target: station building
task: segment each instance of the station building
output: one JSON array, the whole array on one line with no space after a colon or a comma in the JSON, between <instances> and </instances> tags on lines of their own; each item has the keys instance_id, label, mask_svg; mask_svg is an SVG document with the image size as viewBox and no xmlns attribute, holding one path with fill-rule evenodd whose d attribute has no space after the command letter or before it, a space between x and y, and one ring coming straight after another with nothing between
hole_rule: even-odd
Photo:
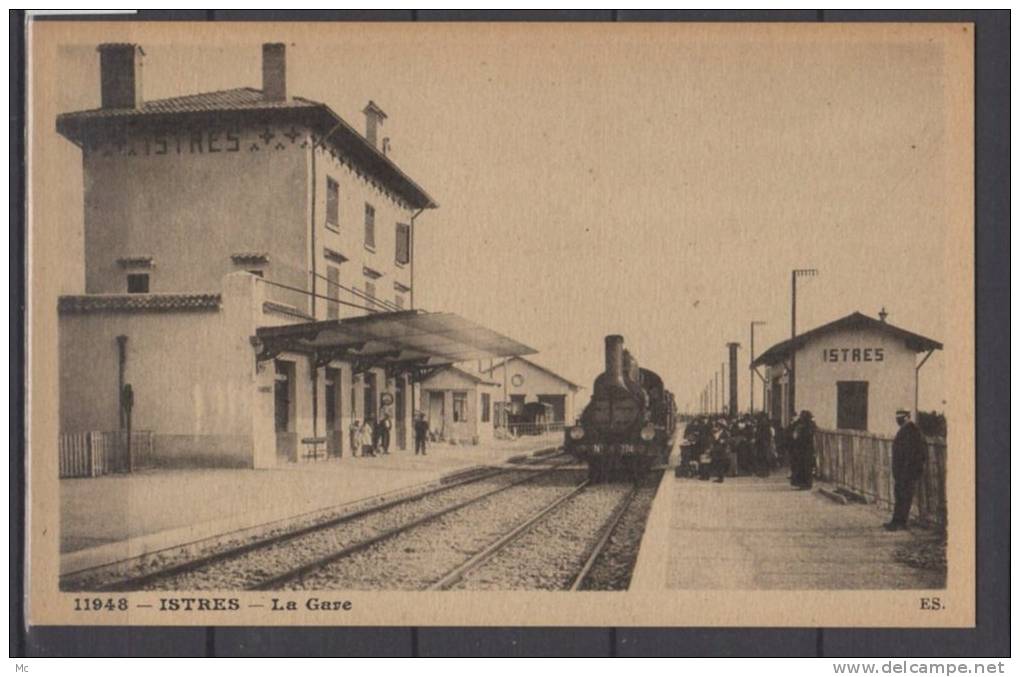
<instances>
[{"instance_id":1,"label":"station building","mask_svg":"<svg viewBox=\"0 0 1020 677\"><path fill-rule=\"evenodd\" d=\"M935 350L942 350L942 344L932 339L889 324L883 311L877 319L856 312L774 345L754 360L752 367L763 367L766 384L766 407L771 417L786 426L790 420L790 373L794 373L794 403L797 410L809 409L820 428L860 430L893 435L897 429L894 415L897 409L913 410L916 415L918 385L921 368Z\"/></svg>"},{"instance_id":2,"label":"station building","mask_svg":"<svg viewBox=\"0 0 1020 677\"><path fill-rule=\"evenodd\" d=\"M500 384L453 365L439 369L421 383L421 408L427 419L431 433L436 439L465 444L492 441L496 425L495 407L502 392Z\"/></svg>"},{"instance_id":3,"label":"station building","mask_svg":"<svg viewBox=\"0 0 1020 677\"><path fill-rule=\"evenodd\" d=\"M327 456L348 454L346 432L353 421L376 418L383 406L394 419L394 446L407 448L421 381L451 363L531 353L533 349L450 313L425 313L414 309L415 219L437 203L393 161L381 130L387 115L373 101L366 105L363 135L324 104L288 93L285 46L262 45L262 90L245 87L151 101L142 100L143 49L135 44L99 45L100 108L58 115L56 131L81 149L83 158L85 293L59 298L60 432L124 430L128 410L133 428L154 433L151 464L267 467L319 453L319 439Z\"/></svg>"},{"instance_id":4,"label":"station building","mask_svg":"<svg viewBox=\"0 0 1020 677\"><path fill-rule=\"evenodd\" d=\"M481 370L483 375L500 385L501 398L508 403L511 412L519 413L524 404L534 402L544 403L551 407L552 423L574 423L577 414L575 398L581 387L551 370L521 356L515 356L501 361Z\"/></svg>"}]
</instances>

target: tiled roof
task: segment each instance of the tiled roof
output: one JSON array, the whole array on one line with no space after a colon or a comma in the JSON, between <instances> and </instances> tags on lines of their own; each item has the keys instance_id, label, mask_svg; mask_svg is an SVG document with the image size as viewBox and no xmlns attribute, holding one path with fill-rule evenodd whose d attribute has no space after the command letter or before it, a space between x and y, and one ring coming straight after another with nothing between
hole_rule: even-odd
<instances>
[{"instance_id":1,"label":"tiled roof","mask_svg":"<svg viewBox=\"0 0 1020 677\"><path fill-rule=\"evenodd\" d=\"M58 302L58 312L62 314L73 314L115 312L164 312L206 310L215 310L219 308L222 296L217 293L197 293L195 294L95 294L60 296Z\"/></svg>"},{"instance_id":2,"label":"tiled roof","mask_svg":"<svg viewBox=\"0 0 1020 677\"><path fill-rule=\"evenodd\" d=\"M322 105L299 97L294 97L280 101L270 101L263 98L261 91L248 87L238 88L148 101L144 101L140 108L99 108L67 113L58 116L58 131L63 123L75 120L122 118L152 115L197 112L216 112L261 109L293 109L312 108Z\"/></svg>"},{"instance_id":3,"label":"tiled roof","mask_svg":"<svg viewBox=\"0 0 1020 677\"><path fill-rule=\"evenodd\" d=\"M492 376L492 372L501 367L509 361L518 360L566 384L570 387L578 390L583 387L569 380L547 368L521 356L514 356L492 365L492 367L484 371Z\"/></svg>"},{"instance_id":4,"label":"tiled roof","mask_svg":"<svg viewBox=\"0 0 1020 677\"><path fill-rule=\"evenodd\" d=\"M329 136L329 142L347 152L353 160L394 188L415 208L434 208L438 206L430 196L389 158L325 104L300 97L289 97L283 101L266 100L261 90L247 87L233 89L147 101L138 108L101 108L65 113L57 116L56 127L59 133L76 143L81 144L88 128L95 125L120 124L186 116L193 116L253 113L289 117L300 116L303 123L313 126L320 134Z\"/></svg>"},{"instance_id":5,"label":"tiled roof","mask_svg":"<svg viewBox=\"0 0 1020 677\"><path fill-rule=\"evenodd\" d=\"M793 339L788 339L774 345L755 359L751 366L772 365L780 362L813 338L835 331L848 330L871 329L889 334L896 338L903 340L908 348L916 352L920 352L944 348L941 343L929 338L892 325L880 320L869 317L858 311L844 317L799 334Z\"/></svg>"}]
</instances>

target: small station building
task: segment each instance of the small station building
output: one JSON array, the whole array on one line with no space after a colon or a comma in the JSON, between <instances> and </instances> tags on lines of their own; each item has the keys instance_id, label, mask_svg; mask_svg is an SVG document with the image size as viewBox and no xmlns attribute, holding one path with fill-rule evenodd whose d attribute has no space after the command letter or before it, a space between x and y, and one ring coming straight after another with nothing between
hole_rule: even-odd
<instances>
[{"instance_id":1,"label":"small station building","mask_svg":"<svg viewBox=\"0 0 1020 677\"><path fill-rule=\"evenodd\" d=\"M475 444L490 441L494 438L496 418L494 414L496 402L501 394L500 384L452 365L439 369L421 383L421 407L429 424L430 432L436 439L464 444Z\"/></svg>"},{"instance_id":2,"label":"small station building","mask_svg":"<svg viewBox=\"0 0 1020 677\"><path fill-rule=\"evenodd\" d=\"M898 409L907 409L916 412L918 386L921 368L935 350L942 350L942 344L932 339L889 324L883 311L877 319L855 312L847 316L805 332L773 346L755 359L751 367L763 368L766 385L766 408L772 418L787 426L790 421L790 383L793 376L795 410L810 410L820 428L860 430L892 435L897 429L893 413Z\"/></svg>"}]
</instances>

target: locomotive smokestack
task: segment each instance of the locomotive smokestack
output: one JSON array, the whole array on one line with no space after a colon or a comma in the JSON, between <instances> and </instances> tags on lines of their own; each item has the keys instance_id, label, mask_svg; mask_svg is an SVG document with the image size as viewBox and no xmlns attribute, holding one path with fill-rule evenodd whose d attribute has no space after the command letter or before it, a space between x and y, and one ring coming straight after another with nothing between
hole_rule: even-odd
<instances>
[{"instance_id":1,"label":"locomotive smokestack","mask_svg":"<svg viewBox=\"0 0 1020 677\"><path fill-rule=\"evenodd\" d=\"M623 385L623 371L624 367L623 362L623 337L619 335L610 335L605 337L605 373L611 383Z\"/></svg>"}]
</instances>

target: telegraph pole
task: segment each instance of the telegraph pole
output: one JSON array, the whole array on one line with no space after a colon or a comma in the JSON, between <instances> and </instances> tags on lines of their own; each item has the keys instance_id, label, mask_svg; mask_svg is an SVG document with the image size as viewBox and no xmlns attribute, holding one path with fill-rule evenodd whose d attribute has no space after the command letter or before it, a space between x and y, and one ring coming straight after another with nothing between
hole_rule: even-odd
<instances>
[{"instance_id":1,"label":"telegraph pole","mask_svg":"<svg viewBox=\"0 0 1020 677\"><path fill-rule=\"evenodd\" d=\"M720 413L725 413L726 405L726 379L725 362L722 362L720 370L720 394L719 401Z\"/></svg>"},{"instance_id":2,"label":"telegraph pole","mask_svg":"<svg viewBox=\"0 0 1020 677\"><path fill-rule=\"evenodd\" d=\"M764 321L758 321L752 320L750 323L750 351L749 368L750 372L749 377L749 391L750 395L749 404L749 409L752 414L754 411L754 404L755 376L756 372L753 365L755 358L754 340L755 326L760 326L768 323ZM763 411L764 409L764 399L763 401Z\"/></svg>"},{"instance_id":3,"label":"telegraph pole","mask_svg":"<svg viewBox=\"0 0 1020 677\"><path fill-rule=\"evenodd\" d=\"M795 269L791 271L791 344L790 367L788 391L789 406L788 406L790 421L792 421L796 414L795 394L796 390L796 346L794 340L796 336L796 283L798 277L812 277L818 274L817 269Z\"/></svg>"}]
</instances>

